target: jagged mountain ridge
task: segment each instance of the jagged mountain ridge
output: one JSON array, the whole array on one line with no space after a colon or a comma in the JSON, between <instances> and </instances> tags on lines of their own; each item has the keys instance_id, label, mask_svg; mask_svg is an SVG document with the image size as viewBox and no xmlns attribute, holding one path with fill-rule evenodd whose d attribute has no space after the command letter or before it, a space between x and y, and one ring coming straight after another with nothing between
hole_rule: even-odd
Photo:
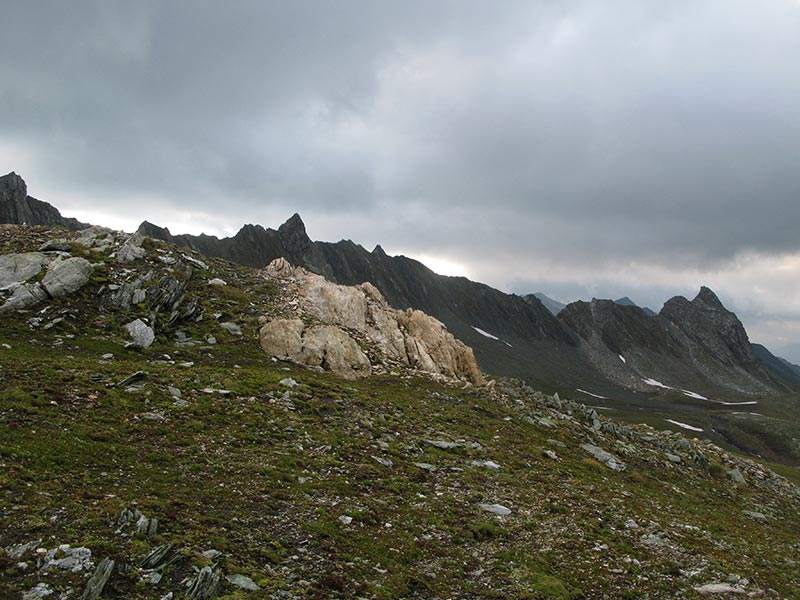
<instances>
[{"instance_id":1,"label":"jagged mountain ridge","mask_svg":"<svg viewBox=\"0 0 800 600\"><path fill-rule=\"evenodd\" d=\"M629 390L652 393L659 390L641 383L643 379L660 377L707 390L717 388L738 394L774 393L783 387L781 370L767 372L750 346L741 323L721 305L712 292L700 290L701 309L680 296L667 303L660 317L647 324L648 313L622 298L615 302L628 312L626 318L615 317L617 331L611 331L602 314L607 308L592 316L578 307L557 319L536 296L518 297L461 277L449 277L436 274L421 263L407 257L387 255L379 245L371 252L349 240L333 243L310 240L300 215L295 214L276 230L247 224L233 237L220 239L213 236L173 235L169 230L145 221L139 226L138 233L247 266L262 267L279 256L342 285L355 285L371 281L395 309L417 308L441 320L455 336L473 348L480 366L487 372L518 377L553 386L591 387L604 393L624 393ZM622 363L616 350L624 341L629 352L635 347L640 348L641 365ZM24 181L15 174L8 174L7 178L24 191ZM672 320L677 326L665 329L658 319ZM59 212L50 206L43 218Z\"/></svg>"},{"instance_id":2,"label":"jagged mountain ridge","mask_svg":"<svg viewBox=\"0 0 800 600\"><path fill-rule=\"evenodd\" d=\"M687 390L697 393L725 392L746 395L770 394L786 389L784 383L768 372L753 350L743 326L734 313L727 311L712 291L704 286L692 302L680 296L670 299L657 317L649 317L640 307L607 300L578 301L569 305L558 314L562 322L580 336L585 355L605 375L623 387L642 390L669 389Z\"/></svg>"},{"instance_id":3,"label":"jagged mountain ridge","mask_svg":"<svg viewBox=\"0 0 800 600\"><path fill-rule=\"evenodd\" d=\"M530 301L464 278L438 275L418 261L402 256L390 256L378 245L371 252L349 240L333 243L310 240L300 215L295 214L276 230L247 224L234 237L222 239L207 236L171 235L169 230L144 222L137 231L154 238L188 247L205 254L252 266L262 266L281 256L338 284L353 285L370 282L380 290L392 306L402 309L415 308L430 314L443 322L452 333L474 349L477 360L483 369L490 372L553 382L560 380L577 382L595 380L601 376L579 354L577 338L568 330L537 300Z\"/></svg>"},{"instance_id":4,"label":"jagged mountain ridge","mask_svg":"<svg viewBox=\"0 0 800 600\"><path fill-rule=\"evenodd\" d=\"M222 240L205 236L169 236L169 231L144 223L138 231L238 262L245 243L255 249L245 258L253 265L280 256L338 283L353 285L371 281L395 308L419 308L441 320L455 335L474 348L480 365L489 372L541 379L563 385L592 383L596 390L600 380L625 389L651 393L659 389L644 382L652 378L671 387L749 395L774 393L785 389L780 372L767 371L751 347L744 328L734 314L725 309L710 289L703 287L694 301L675 296L655 317L625 297L613 301L573 302L556 313L534 294L519 298L462 277L439 276L414 259L388 256L379 245L371 253L349 240L332 243L311 241L300 216L296 214L276 230L247 224L236 236ZM621 361L618 356L624 352L632 356L631 364Z\"/></svg>"},{"instance_id":5,"label":"jagged mountain ridge","mask_svg":"<svg viewBox=\"0 0 800 600\"><path fill-rule=\"evenodd\" d=\"M567 305L549 297L543 293L537 291L536 293L523 296L526 301L531 301L535 299L539 301L555 316Z\"/></svg>"},{"instance_id":6,"label":"jagged mountain ridge","mask_svg":"<svg viewBox=\"0 0 800 600\"><path fill-rule=\"evenodd\" d=\"M63 217L57 209L48 203L36 199L27 195L27 185L21 177L13 171L0 177L0 223L8 224L57 225L73 231L88 228L88 224L80 222L76 219Z\"/></svg>"}]
</instances>

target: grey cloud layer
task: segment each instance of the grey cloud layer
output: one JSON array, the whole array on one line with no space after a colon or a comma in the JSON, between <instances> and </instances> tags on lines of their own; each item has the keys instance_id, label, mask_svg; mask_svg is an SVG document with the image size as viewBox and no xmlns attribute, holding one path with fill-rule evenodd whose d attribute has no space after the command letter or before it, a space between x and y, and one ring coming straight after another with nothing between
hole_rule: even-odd
<instances>
[{"instance_id":1,"label":"grey cloud layer","mask_svg":"<svg viewBox=\"0 0 800 600\"><path fill-rule=\"evenodd\" d=\"M34 176L48 179L49 187L102 203L107 210L138 195L211 213L223 207L227 226L258 219L265 211L303 214L319 239L348 237L368 243L443 252L470 262L490 254L535 260L556 252L567 270L571 262L612 265L620 256L693 267L721 263L744 251L796 252L800 237L800 4L794 1L608 2L200 2L102 2L11 2L0 44L0 136L32 150ZM341 230L342 214L352 228Z\"/></svg>"}]
</instances>

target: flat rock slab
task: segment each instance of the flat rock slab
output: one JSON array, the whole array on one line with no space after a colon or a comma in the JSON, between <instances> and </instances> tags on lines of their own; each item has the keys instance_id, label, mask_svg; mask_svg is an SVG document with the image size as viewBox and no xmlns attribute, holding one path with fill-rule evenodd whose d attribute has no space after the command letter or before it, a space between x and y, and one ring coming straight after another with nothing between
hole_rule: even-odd
<instances>
[{"instance_id":1,"label":"flat rock slab","mask_svg":"<svg viewBox=\"0 0 800 600\"><path fill-rule=\"evenodd\" d=\"M488 512L502 516L506 516L511 514L511 509L499 504L488 504L482 503L479 504L480 508Z\"/></svg>"},{"instance_id":2,"label":"flat rock slab","mask_svg":"<svg viewBox=\"0 0 800 600\"><path fill-rule=\"evenodd\" d=\"M625 463L610 453L597 446L586 443L580 447L590 454L596 459L614 471L624 471L626 467Z\"/></svg>"}]
</instances>

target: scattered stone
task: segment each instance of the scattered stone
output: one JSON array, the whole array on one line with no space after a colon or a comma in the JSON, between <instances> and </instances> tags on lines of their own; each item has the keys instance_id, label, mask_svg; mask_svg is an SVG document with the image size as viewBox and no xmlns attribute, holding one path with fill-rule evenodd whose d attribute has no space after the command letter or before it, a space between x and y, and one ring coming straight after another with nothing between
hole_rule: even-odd
<instances>
[{"instance_id":1,"label":"scattered stone","mask_svg":"<svg viewBox=\"0 0 800 600\"><path fill-rule=\"evenodd\" d=\"M543 454L544 456L553 460L559 460L558 456L557 455L554 451L547 449L543 449Z\"/></svg>"},{"instance_id":2,"label":"scattered stone","mask_svg":"<svg viewBox=\"0 0 800 600\"><path fill-rule=\"evenodd\" d=\"M209 269L208 265L204 262L198 259L196 259L182 252L181 256L185 261L197 267L207 270Z\"/></svg>"},{"instance_id":3,"label":"scattered stone","mask_svg":"<svg viewBox=\"0 0 800 600\"><path fill-rule=\"evenodd\" d=\"M13 559L18 559L22 557L27 553L36 549L42 541L42 539L37 539L30 542L16 545L6 548L6 552L9 557Z\"/></svg>"},{"instance_id":4,"label":"scattered stone","mask_svg":"<svg viewBox=\"0 0 800 600\"><path fill-rule=\"evenodd\" d=\"M675 464L680 464L682 463L682 459L678 456L667 452L665 455L668 461Z\"/></svg>"},{"instance_id":5,"label":"scattered stone","mask_svg":"<svg viewBox=\"0 0 800 600\"><path fill-rule=\"evenodd\" d=\"M347 525L351 524L353 520L353 518L349 516L345 515L342 515L338 517L338 519L342 524Z\"/></svg>"},{"instance_id":6,"label":"scattered stone","mask_svg":"<svg viewBox=\"0 0 800 600\"><path fill-rule=\"evenodd\" d=\"M132 384L142 380L147 377L148 373L144 371L137 371L123 380L116 384L116 387L125 387Z\"/></svg>"},{"instance_id":7,"label":"scattered stone","mask_svg":"<svg viewBox=\"0 0 800 600\"><path fill-rule=\"evenodd\" d=\"M143 515L138 519L136 524L137 528L137 533L146 535L147 538L157 534L158 528L158 519L154 518L148 518ZM162 414L161 420L163 420L163 416Z\"/></svg>"},{"instance_id":8,"label":"scattered stone","mask_svg":"<svg viewBox=\"0 0 800 600\"><path fill-rule=\"evenodd\" d=\"M243 334L241 328L237 324L230 322L222 322L218 325L222 328L231 334L237 336L242 336Z\"/></svg>"},{"instance_id":9,"label":"scattered stone","mask_svg":"<svg viewBox=\"0 0 800 600\"><path fill-rule=\"evenodd\" d=\"M38 584L34 588L22 593L22 600L41 600L53 594L54 592L48 585L47 583L42 582Z\"/></svg>"},{"instance_id":10,"label":"scattered stone","mask_svg":"<svg viewBox=\"0 0 800 600\"><path fill-rule=\"evenodd\" d=\"M456 448L460 446L460 444L443 440L433 440L425 439L424 441L428 444L435 447L442 449L452 449Z\"/></svg>"},{"instance_id":11,"label":"scattered stone","mask_svg":"<svg viewBox=\"0 0 800 600\"><path fill-rule=\"evenodd\" d=\"M56 568L74 573L80 572L92 567L93 563L91 559L91 550L84 547L71 548L69 544L64 544L56 548L46 552L41 570L47 570L51 568Z\"/></svg>"},{"instance_id":12,"label":"scattered stone","mask_svg":"<svg viewBox=\"0 0 800 600\"><path fill-rule=\"evenodd\" d=\"M371 458L372 458L377 462L388 468L390 468L393 466L393 462L391 460L380 457L379 457L372 455Z\"/></svg>"},{"instance_id":13,"label":"scattered stone","mask_svg":"<svg viewBox=\"0 0 800 600\"><path fill-rule=\"evenodd\" d=\"M176 399L180 399L182 396L181 390L178 388L172 386L168 386L168 391L171 396Z\"/></svg>"},{"instance_id":14,"label":"scattered stone","mask_svg":"<svg viewBox=\"0 0 800 600\"><path fill-rule=\"evenodd\" d=\"M631 518L629 518L625 521L624 526L625 528L631 530L636 530L640 528L640 527L636 521Z\"/></svg>"},{"instance_id":15,"label":"scattered stone","mask_svg":"<svg viewBox=\"0 0 800 600\"><path fill-rule=\"evenodd\" d=\"M590 454L596 459L614 471L624 471L626 467L625 463L610 453L595 445L586 443L581 445L581 448Z\"/></svg>"},{"instance_id":16,"label":"scattered stone","mask_svg":"<svg viewBox=\"0 0 800 600\"><path fill-rule=\"evenodd\" d=\"M747 516L759 522L764 523L768 522L768 518L764 513L746 510L742 512Z\"/></svg>"},{"instance_id":17,"label":"scattered stone","mask_svg":"<svg viewBox=\"0 0 800 600\"><path fill-rule=\"evenodd\" d=\"M213 345L218 343L217 342L216 338L212 335L211 336L210 334L205 337L206 343Z\"/></svg>"},{"instance_id":18,"label":"scattered stone","mask_svg":"<svg viewBox=\"0 0 800 600\"><path fill-rule=\"evenodd\" d=\"M106 557L100 563L92 576L88 582L82 596L82 600L95 600L101 595L104 588L113 571L115 565L114 561Z\"/></svg>"},{"instance_id":19,"label":"scattered stone","mask_svg":"<svg viewBox=\"0 0 800 600\"><path fill-rule=\"evenodd\" d=\"M164 421L166 418L162 412L158 411L150 411L139 414L139 418L147 420L156 421Z\"/></svg>"},{"instance_id":20,"label":"scattered stone","mask_svg":"<svg viewBox=\"0 0 800 600\"><path fill-rule=\"evenodd\" d=\"M114 358L114 354L112 353L107 353L105 354L104 354L100 357L104 360L109 360Z\"/></svg>"},{"instance_id":21,"label":"scattered stone","mask_svg":"<svg viewBox=\"0 0 800 600\"><path fill-rule=\"evenodd\" d=\"M141 319L137 319L133 321L123 326L123 327L129 334L133 340L133 344L140 347L149 347L153 342L155 338L155 334L152 328L146 324Z\"/></svg>"},{"instance_id":22,"label":"scattered stone","mask_svg":"<svg viewBox=\"0 0 800 600\"><path fill-rule=\"evenodd\" d=\"M186 596L191 600L208 600L216 595L220 587L221 573L218 569L212 570L210 566L205 566L200 571L190 585Z\"/></svg>"},{"instance_id":23,"label":"scattered stone","mask_svg":"<svg viewBox=\"0 0 800 600\"><path fill-rule=\"evenodd\" d=\"M180 558L180 554L175 549L173 544L166 544L156 548L142 561L140 565L143 569L162 570Z\"/></svg>"},{"instance_id":24,"label":"scattered stone","mask_svg":"<svg viewBox=\"0 0 800 600\"><path fill-rule=\"evenodd\" d=\"M220 278L214 278L208 281L208 285L215 286L227 286L226 282Z\"/></svg>"},{"instance_id":25,"label":"scattered stone","mask_svg":"<svg viewBox=\"0 0 800 600\"><path fill-rule=\"evenodd\" d=\"M694 588L697 592L704 595L713 594L726 594L745 595L748 593L744 588L726 583L712 583L697 587Z\"/></svg>"},{"instance_id":26,"label":"scattered stone","mask_svg":"<svg viewBox=\"0 0 800 600\"><path fill-rule=\"evenodd\" d=\"M734 468L727 472L728 477L735 483L740 484L745 484L746 482L741 472L738 468Z\"/></svg>"},{"instance_id":27,"label":"scattered stone","mask_svg":"<svg viewBox=\"0 0 800 600\"><path fill-rule=\"evenodd\" d=\"M210 550L202 551L202 555L206 558L213 561L223 556L223 554L221 551L214 549L208 549Z\"/></svg>"},{"instance_id":28,"label":"scattered stone","mask_svg":"<svg viewBox=\"0 0 800 600\"><path fill-rule=\"evenodd\" d=\"M232 575L226 576L226 580L237 587L238 587L247 591L256 591L261 588L250 578L240 574L234 574Z\"/></svg>"},{"instance_id":29,"label":"scattered stone","mask_svg":"<svg viewBox=\"0 0 800 600\"><path fill-rule=\"evenodd\" d=\"M480 508L488 512L502 516L506 516L511 514L511 509L499 504L488 504L482 503L479 504Z\"/></svg>"},{"instance_id":30,"label":"scattered stone","mask_svg":"<svg viewBox=\"0 0 800 600\"><path fill-rule=\"evenodd\" d=\"M483 461L472 461L472 465L474 466L487 468L491 470L498 470L502 467L498 463L488 460Z\"/></svg>"},{"instance_id":31,"label":"scattered stone","mask_svg":"<svg viewBox=\"0 0 800 600\"><path fill-rule=\"evenodd\" d=\"M429 463L419 462L413 462L414 466L426 471L433 472L437 470L437 468L433 465Z\"/></svg>"}]
</instances>

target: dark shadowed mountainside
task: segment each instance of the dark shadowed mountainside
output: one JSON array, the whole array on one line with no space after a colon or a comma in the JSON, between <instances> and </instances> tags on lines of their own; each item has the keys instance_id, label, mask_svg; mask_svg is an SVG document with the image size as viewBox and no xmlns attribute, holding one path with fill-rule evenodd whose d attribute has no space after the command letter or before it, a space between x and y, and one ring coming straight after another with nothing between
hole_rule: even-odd
<instances>
[{"instance_id":1,"label":"dark shadowed mountainside","mask_svg":"<svg viewBox=\"0 0 800 600\"><path fill-rule=\"evenodd\" d=\"M692 302L682 297L675 297L667 302L659 317L650 317L639 307L606 300L571 303L558 315L563 324L578 334L584 354L607 378L626 388L647 391L674 389L700 394L719 392L747 395L771 394L786 390L786 386L766 370L751 346L742 324L732 312L727 311L710 289L704 287Z\"/></svg>"},{"instance_id":2,"label":"dark shadowed mountainside","mask_svg":"<svg viewBox=\"0 0 800 600\"><path fill-rule=\"evenodd\" d=\"M57 225L70 230L77 230L87 228L88 224L82 223L73 218L64 218L58 210L51 205L31 197L27 195L27 187L24 180L14 172L12 172L0 177L0 223L9 224L50 225Z\"/></svg>"}]
</instances>

